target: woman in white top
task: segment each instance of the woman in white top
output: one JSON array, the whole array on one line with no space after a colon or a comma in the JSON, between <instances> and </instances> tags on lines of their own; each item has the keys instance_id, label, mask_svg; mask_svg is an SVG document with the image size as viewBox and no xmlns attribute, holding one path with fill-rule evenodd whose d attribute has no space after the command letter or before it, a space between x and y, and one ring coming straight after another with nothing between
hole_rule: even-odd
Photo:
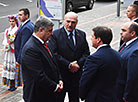
<instances>
[{"instance_id":1,"label":"woman in white top","mask_svg":"<svg viewBox=\"0 0 138 102\"><path fill-rule=\"evenodd\" d=\"M4 47L5 54L4 59L3 68L2 79L2 83L3 85L7 85L9 91L14 91L16 89L15 86L15 78L16 68L16 64L14 52L14 41L16 34L16 33L18 29L18 22L16 16L8 16L10 26L9 28L5 30L3 43Z\"/></svg>"}]
</instances>

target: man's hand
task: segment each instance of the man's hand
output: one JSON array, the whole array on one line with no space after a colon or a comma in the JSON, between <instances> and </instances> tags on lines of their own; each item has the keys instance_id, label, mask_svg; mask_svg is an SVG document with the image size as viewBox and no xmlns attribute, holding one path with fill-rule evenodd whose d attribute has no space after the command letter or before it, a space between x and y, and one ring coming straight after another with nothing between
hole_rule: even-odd
<instances>
[{"instance_id":1,"label":"man's hand","mask_svg":"<svg viewBox=\"0 0 138 102\"><path fill-rule=\"evenodd\" d=\"M70 72L72 72L73 73L78 71L80 67L79 66L77 62L78 61L73 61L71 64L70 69L69 67Z\"/></svg>"},{"instance_id":2,"label":"man's hand","mask_svg":"<svg viewBox=\"0 0 138 102\"><path fill-rule=\"evenodd\" d=\"M55 91L60 92L61 92L62 89L63 91L63 83L60 79L58 86L58 89Z\"/></svg>"},{"instance_id":3,"label":"man's hand","mask_svg":"<svg viewBox=\"0 0 138 102\"><path fill-rule=\"evenodd\" d=\"M63 89L63 81L61 80L59 81L60 89Z\"/></svg>"},{"instance_id":4,"label":"man's hand","mask_svg":"<svg viewBox=\"0 0 138 102\"><path fill-rule=\"evenodd\" d=\"M124 98L123 98L123 102L129 102Z\"/></svg>"},{"instance_id":5,"label":"man's hand","mask_svg":"<svg viewBox=\"0 0 138 102\"><path fill-rule=\"evenodd\" d=\"M16 66L20 66L21 65L17 62L16 61Z\"/></svg>"}]
</instances>

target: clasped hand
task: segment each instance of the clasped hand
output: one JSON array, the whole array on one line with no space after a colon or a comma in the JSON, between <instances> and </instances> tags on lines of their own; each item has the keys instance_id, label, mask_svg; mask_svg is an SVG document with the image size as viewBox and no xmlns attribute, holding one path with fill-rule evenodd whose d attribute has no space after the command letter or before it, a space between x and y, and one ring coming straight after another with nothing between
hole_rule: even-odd
<instances>
[{"instance_id":1,"label":"clasped hand","mask_svg":"<svg viewBox=\"0 0 138 102\"><path fill-rule=\"evenodd\" d=\"M60 79L58 86L57 92L61 92L61 91L63 88L63 83Z\"/></svg>"}]
</instances>

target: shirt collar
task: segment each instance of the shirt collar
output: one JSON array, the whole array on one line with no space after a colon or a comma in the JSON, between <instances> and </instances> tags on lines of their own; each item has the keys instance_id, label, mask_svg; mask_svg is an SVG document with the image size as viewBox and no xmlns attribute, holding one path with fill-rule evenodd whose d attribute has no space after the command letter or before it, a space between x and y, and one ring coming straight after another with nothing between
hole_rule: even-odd
<instances>
[{"instance_id":1,"label":"shirt collar","mask_svg":"<svg viewBox=\"0 0 138 102\"><path fill-rule=\"evenodd\" d=\"M131 41L126 42L126 46L130 44L132 42L138 38L137 36L136 38L129 40Z\"/></svg>"},{"instance_id":2,"label":"shirt collar","mask_svg":"<svg viewBox=\"0 0 138 102\"><path fill-rule=\"evenodd\" d=\"M138 17L134 19L131 21L133 22L138 19Z\"/></svg>"},{"instance_id":3,"label":"shirt collar","mask_svg":"<svg viewBox=\"0 0 138 102\"><path fill-rule=\"evenodd\" d=\"M69 36L70 32L64 27L65 30L68 36ZM75 34L75 29L72 31L74 37Z\"/></svg>"},{"instance_id":4,"label":"shirt collar","mask_svg":"<svg viewBox=\"0 0 138 102\"><path fill-rule=\"evenodd\" d=\"M30 20L28 19L22 23L22 26L28 21Z\"/></svg>"},{"instance_id":5,"label":"shirt collar","mask_svg":"<svg viewBox=\"0 0 138 102\"><path fill-rule=\"evenodd\" d=\"M96 50L97 50L102 47L109 45L107 44L103 44L99 46L98 46Z\"/></svg>"},{"instance_id":6,"label":"shirt collar","mask_svg":"<svg viewBox=\"0 0 138 102\"><path fill-rule=\"evenodd\" d=\"M43 45L44 43L44 41L37 36L36 37L35 33L33 33L33 36L39 40Z\"/></svg>"}]
</instances>

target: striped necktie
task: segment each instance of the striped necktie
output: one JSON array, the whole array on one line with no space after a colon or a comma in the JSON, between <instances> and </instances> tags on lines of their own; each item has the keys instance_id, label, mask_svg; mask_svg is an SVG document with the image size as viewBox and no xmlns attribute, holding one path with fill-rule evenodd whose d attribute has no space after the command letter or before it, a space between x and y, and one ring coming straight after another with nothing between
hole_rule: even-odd
<instances>
[{"instance_id":1,"label":"striped necktie","mask_svg":"<svg viewBox=\"0 0 138 102\"><path fill-rule=\"evenodd\" d=\"M125 42L120 49L119 52L120 52L125 48L126 44Z\"/></svg>"}]
</instances>

